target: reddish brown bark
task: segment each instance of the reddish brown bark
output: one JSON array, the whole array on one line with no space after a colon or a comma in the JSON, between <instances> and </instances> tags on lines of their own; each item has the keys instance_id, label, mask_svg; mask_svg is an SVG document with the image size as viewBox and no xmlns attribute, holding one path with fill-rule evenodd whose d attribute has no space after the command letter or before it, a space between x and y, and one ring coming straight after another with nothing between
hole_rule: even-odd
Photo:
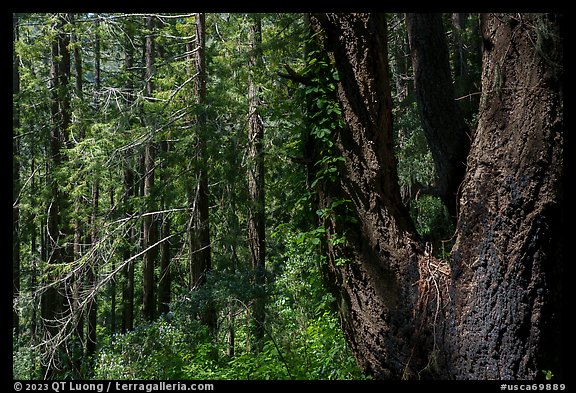
<instances>
[{"instance_id":1,"label":"reddish brown bark","mask_svg":"<svg viewBox=\"0 0 576 393\"><path fill-rule=\"evenodd\" d=\"M338 96L346 126L334 132L334 141L344 158L339 185L322 184L318 192L320 208L329 206L331 198L350 198L349 212L356 220L345 222L336 213L322 222L328 229L328 283L337 297L344 331L360 366L377 378L531 379L540 376L542 370L549 369L561 376L562 321L562 164L563 126L561 17L557 15L483 15L484 55L483 90L479 125L473 139L463 186L456 241L450 261L438 260L430 255L432 250L414 241L414 230L400 200L391 137L391 109L386 52L385 17L378 15L356 14L314 14L312 20L339 74ZM346 233L345 245L330 243L330 235Z\"/></svg>"},{"instance_id":2,"label":"reddish brown bark","mask_svg":"<svg viewBox=\"0 0 576 393\"><path fill-rule=\"evenodd\" d=\"M265 314L265 298L264 294L265 274L265 253L266 249L265 230L264 154L263 148L264 126L260 108L261 104L258 85L254 76L256 69L262 66L262 40L261 21L259 15L255 17L250 27L251 49L249 63L251 74L248 83L248 90L249 110L248 119L249 127L248 134L247 157L249 161L249 166L247 175L249 195L248 240L251 255L251 261L254 274L255 297L254 301L252 330L253 334L253 350L259 351L263 345Z\"/></svg>"},{"instance_id":3,"label":"reddish brown bark","mask_svg":"<svg viewBox=\"0 0 576 393\"><path fill-rule=\"evenodd\" d=\"M453 326L448 330L454 376L461 377L504 379L515 378L532 379L544 369L550 369L559 374L563 368L559 356L562 351L562 256L563 212L562 203L563 125L561 15L515 15L487 14L482 17L482 33L484 42L481 107L479 124L472 145L463 186L456 244L453 250Z\"/></svg>"}]
</instances>

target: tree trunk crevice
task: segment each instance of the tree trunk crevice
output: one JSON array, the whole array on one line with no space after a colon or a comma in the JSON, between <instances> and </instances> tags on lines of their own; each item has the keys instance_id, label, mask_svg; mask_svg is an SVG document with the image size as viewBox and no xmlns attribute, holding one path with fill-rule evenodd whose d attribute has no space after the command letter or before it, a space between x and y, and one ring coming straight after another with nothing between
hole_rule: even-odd
<instances>
[{"instance_id":1,"label":"tree trunk crevice","mask_svg":"<svg viewBox=\"0 0 576 393\"><path fill-rule=\"evenodd\" d=\"M484 40L482 87L479 122L468 152L468 138L462 127L452 124L439 141L437 164L466 161L466 170L461 186L457 167L441 173L440 194L454 196L458 188L460 197L455 243L449 259L434 258L430 244L420 242L400 197L392 140L391 103L386 55L386 21L382 15L364 14L313 14L311 20L338 73L337 94L345 125L333 133L334 144L343 157L338 185L321 184L317 189L319 208L329 208L332 198L351 199L344 214L354 216L355 222L343 222L334 217L321 220L329 235L325 248L328 259L326 278L338 300L342 325L359 365L376 378L510 379L531 379L541 377L546 368L561 376L562 320L562 131L562 68L554 66L562 63L560 17L544 15L481 15ZM345 245L330 245L330 236L345 234ZM431 126L431 130L442 133L442 127ZM420 102L425 106L430 98L423 97ZM429 94L432 85L420 91Z\"/></svg>"}]
</instances>

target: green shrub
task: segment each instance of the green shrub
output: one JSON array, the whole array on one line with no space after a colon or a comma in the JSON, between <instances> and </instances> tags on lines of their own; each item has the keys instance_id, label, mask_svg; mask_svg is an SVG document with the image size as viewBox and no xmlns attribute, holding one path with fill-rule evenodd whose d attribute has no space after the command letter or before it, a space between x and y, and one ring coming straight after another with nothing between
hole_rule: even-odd
<instances>
[{"instance_id":1,"label":"green shrub","mask_svg":"<svg viewBox=\"0 0 576 393\"><path fill-rule=\"evenodd\" d=\"M281 238L285 246L282 264L268 286L266 337L261 350L255 353L246 345L249 341L249 312L246 306L251 296L249 276L236 272L225 281L219 276L227 272L214 272L216 279L209 277L202 289L188 294L172 304L172 312L153 322L140 325L130 333L114 335L98 352L95 365L94 379L220 379L235 380L258 379L341 379L364 378L358 369L345 340L332 306L334 299L322 286L320 273L321 257L314 249L313 237L303 236L284 226L274 235ZM215 337L209 335L206 327L193 317L208 297L218 306L220 327ZM235 312L235 354L231 357L226 356L227 343L226 334L228 312ZM222 285L223 281L236 284L229 287Z\"/></svg>"},{"instance_id":2,"label":"green shrub","mask_svg":"<svg viewBox=\"0 0 576 393\"><path fill-rule=\"evenodd\" d=\"M131 332L124 334L117 334L112 337L109 344L105 345L98 353L94 378L99 379L180 379L184 377L182 370L186 360L187 353L194 351L199 342L206 340L208 336L206 328L197 321L191 319L181 318L176 321L171 313L168 317L164 316L153 322L140 325Z\"/></svg>"},{"instance_id":3,"label":"green shrub","mask_svg":"<svg viewBox=\"0 0 576 393\"><path fill-rule=\"evenodd\" d=\"M30 343L26 342L21 338L19 343L14 338L13 361L13 379L28 380L42 379L40 365L40 354L38 350L33 347Z\"/></svg>"}]
</instances>

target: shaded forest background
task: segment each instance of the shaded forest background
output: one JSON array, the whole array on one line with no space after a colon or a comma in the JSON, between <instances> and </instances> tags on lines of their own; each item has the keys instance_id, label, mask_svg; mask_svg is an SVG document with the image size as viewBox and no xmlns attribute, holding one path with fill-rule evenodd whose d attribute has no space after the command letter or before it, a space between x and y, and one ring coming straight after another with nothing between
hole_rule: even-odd
<instances>
[{"instance_id":1,"label":"shaded forest background","mask_svg":"<svg viewBox=\"0 0 576 393\"><path fill-rule=\"evenodd\" d=\"M354 342L355 329L347 328L347 303L333 286L355 259L349 248L353 229L361 219L350 194L338 189L348 155L340 152L342 130L351 126L338 91L347 76L333 59L338 48L326 50L315 23L323 26L330 41L330 23L301 14L28 14L13 14L13 276L13 377L20 379L339 379L447 377L433 368L436 352L392 372L379 370ZM480 14L442 14L420 21L417 14L382 15L390 92L392 149L400 202L410 218L418 248L434 259L435 273L426 280L430 289L439 283L431 277L450 276L459 212L457 204L468 151L479 122L482 91L482 28ZM429 140L431 129L461 129L461 134L448 135L441 150ZM539 377L551 377L561 372L551 360L549 368L539 367ZM438 311L440 301L431 296L418 302ZM424 53L432 42L417 43L426 36L438 38L436 50ZM422 345L437 348L435 327ZM446 155L452 143L463 156ZM423 76L420 67L437 71Z\"/></svg>"}]
</instances>

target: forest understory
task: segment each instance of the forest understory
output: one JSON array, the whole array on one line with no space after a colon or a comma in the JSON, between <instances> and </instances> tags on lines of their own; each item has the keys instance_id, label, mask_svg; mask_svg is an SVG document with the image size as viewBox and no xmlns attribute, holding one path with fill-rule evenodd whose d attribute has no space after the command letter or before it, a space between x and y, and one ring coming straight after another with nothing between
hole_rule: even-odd
<instances>
[{"instance_id":1,"label":"forest understory","mask_svg":"<svg viewBox=\"0 0 576 393\"><path fill-rule=\"evenodd\" d=\"M226 14L14 13L13 18L12 184L13 188L12 285L13 379L282 380L404 379L559 380L565 378L563 122L563 14L444 13L432 14Z\"/></svg>"}]
</instances>

